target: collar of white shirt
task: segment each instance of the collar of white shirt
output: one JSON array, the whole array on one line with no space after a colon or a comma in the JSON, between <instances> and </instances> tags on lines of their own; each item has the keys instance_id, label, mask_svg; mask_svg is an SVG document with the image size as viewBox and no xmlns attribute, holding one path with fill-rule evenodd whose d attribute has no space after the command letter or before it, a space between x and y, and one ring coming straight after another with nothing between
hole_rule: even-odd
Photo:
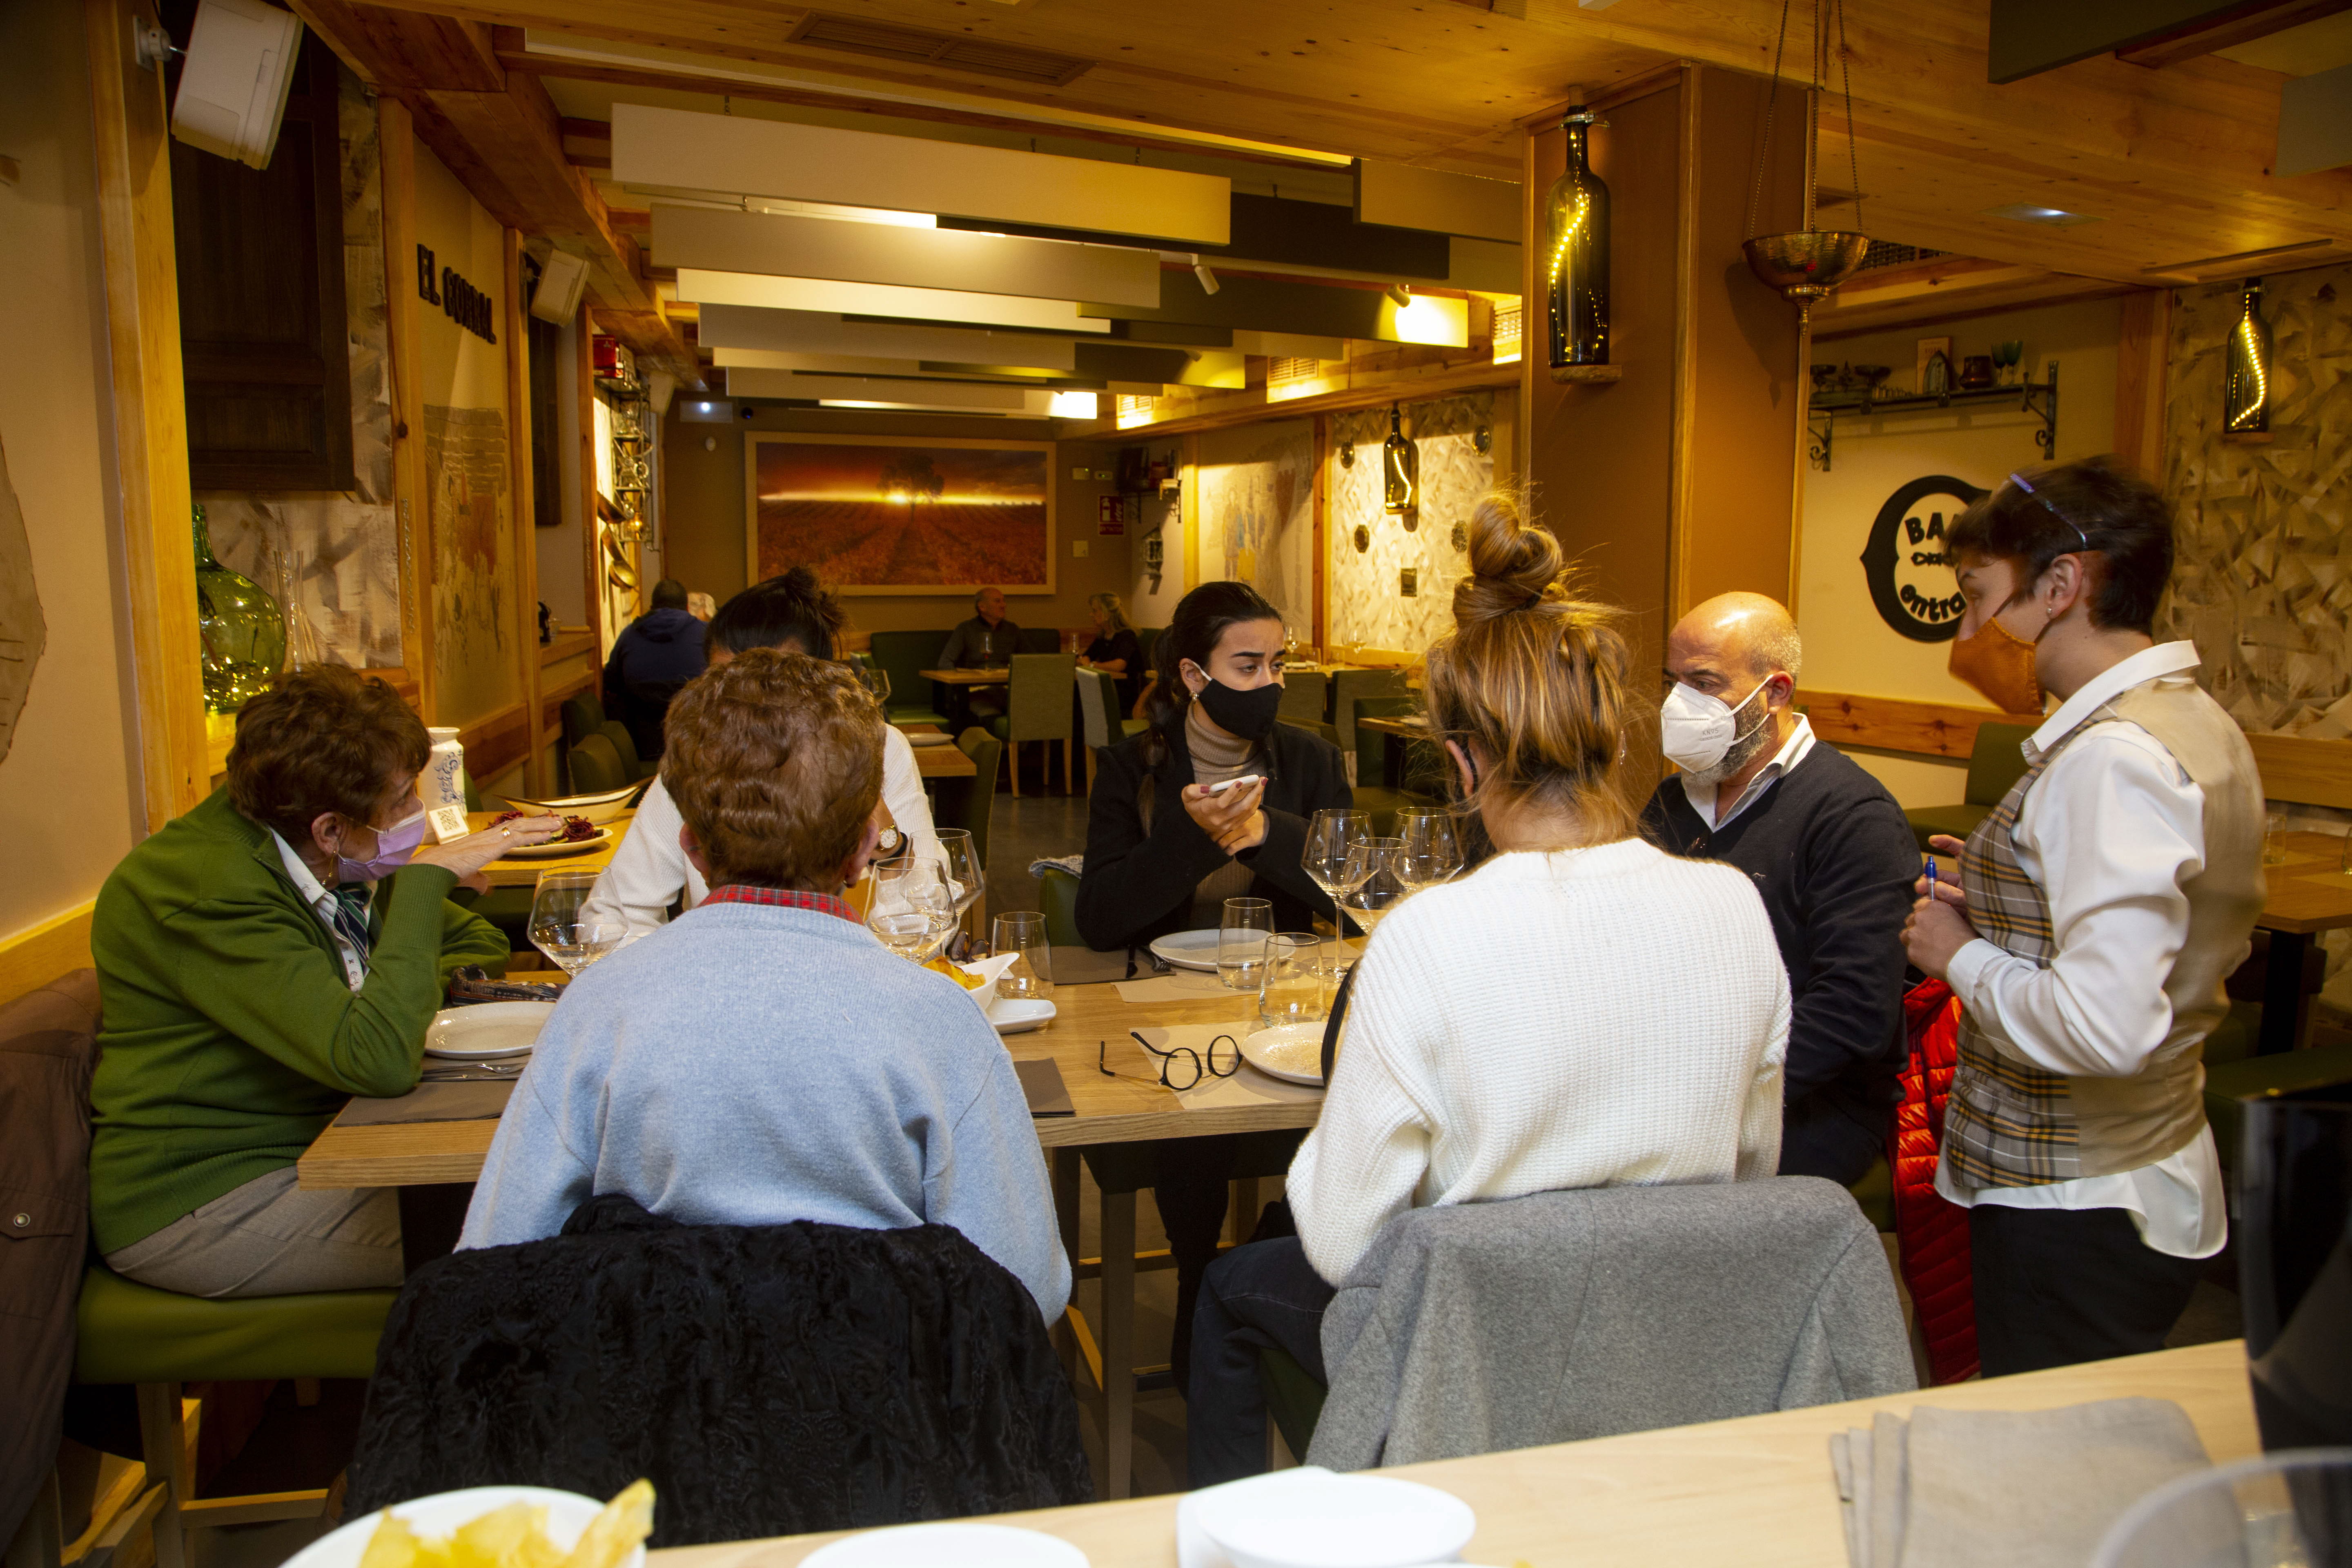
<instances>
[{"instance_id":1,"label":"collar of white shirt","mask_svg":"<svg viewBox=\"0 0 2352 1568\"><path fill-rule=\"evenodd\" d=\"M345 972L347 983L354 992L363 984L367 963L352 942L336 924L336 901L333 892L321 882L282 836L269 830L284 867L299 897L313 912L335 945Z\"/></svg>"},{"instance_id":2,"label":"collar of white shirt","mask_svg":"<svg viewBox=\"0 0 2352 1568\"><path fill-rule=\"evenodd\" d=\"M331 891L319 879L290 844L273 829L270 833L287 873L306 905L317 910L321 900L332 897Z\"/></svg>"},{"instance_id":3,"label":"collar of white shirt","mask_svg":"<svg viewBox=\"0 0 2352 1568\"><path fill-rule=\"evenodd\" d=\"M2131 656L2093 678L2069 698L2028 738L2029 761L2037 760L2041 753L2084 721L2095 709L2129 689L2153 679L2195 668L2202 662L2193 642L2182 640L2153 646Z\"/></svg>"},{"instance_id":4,"label":"collar of white shirt","mask_svg":"<svg viewBox=\"0 0 2352 1568\"><path fill-rule=\"evenodd\" d=\"M1718 792L1717 784L1696 784L1687 773L1681 775L1687 801L1702 820L1717 830L1743 812L1780 778L1796 768L1816 743L1807 717L1800 712L1790 735L1765 767L1761 769L1719 820L1714 816Z\"/></svg>"}]
</instances>

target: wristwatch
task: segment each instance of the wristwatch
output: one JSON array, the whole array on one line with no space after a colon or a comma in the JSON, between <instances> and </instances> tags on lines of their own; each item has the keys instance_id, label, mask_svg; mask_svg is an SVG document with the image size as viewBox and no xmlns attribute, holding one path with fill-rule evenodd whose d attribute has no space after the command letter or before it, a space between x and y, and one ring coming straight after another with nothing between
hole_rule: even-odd
<instances>
[{"instance_id":1,"label":"wristwatch","mask_svg":"<svg viewBox=\"0 0 2352 1568\"><path fill-rule=\"evenodd\" d=\"M877 840L878 850L885 853L895 852L903 841L903 835L893 826L885 826L880 830Z\"/></svg>"}]
</instances>

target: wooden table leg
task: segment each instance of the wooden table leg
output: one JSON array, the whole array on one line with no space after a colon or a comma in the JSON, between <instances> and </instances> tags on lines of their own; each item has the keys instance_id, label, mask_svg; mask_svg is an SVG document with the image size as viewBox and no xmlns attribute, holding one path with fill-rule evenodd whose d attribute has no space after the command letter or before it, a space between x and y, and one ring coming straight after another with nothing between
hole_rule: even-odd
<instances>
[{"instance_id":1,"label":"wooden table leg","mask_svg":"<svg viewBox=\"0 0 2352 1568\"><path fill-rule=\"evenodd\" d=\"M2300 1047L2305 1037L2311 997L2302 985L2307 953L2312 939L2308 934L2269 931L2262 1016L2255 1050L2256 1055L2282 1054Z\"/></svg>"},{"instance_id":2,"label":"wooden table leg","mask_svg":"<svg viewBox=\"0 0 2352 1568\"><path fill-rule=\"evenodd\" d=\"M404 1185L395 1188L401 1219L404 1273L412 1277L423 1265L454 1252L475 1190L473 1183Z\"/></svg>"},{"instance_id":3,"label":"wooden table leg","mask_svg":"<svg viewBox=\"0 0 2352 1568\"><path fill-rule=\"evenodd\" d=\"M1134 1265L1137 1205L1136 1193L1132 1190L1102 1194L1102 1357L1104 1390L1103 1427L1106 1454L1106 1497L1126 1499L1131 1492L1134 1394Z\"/></svg>"}]
</instances>

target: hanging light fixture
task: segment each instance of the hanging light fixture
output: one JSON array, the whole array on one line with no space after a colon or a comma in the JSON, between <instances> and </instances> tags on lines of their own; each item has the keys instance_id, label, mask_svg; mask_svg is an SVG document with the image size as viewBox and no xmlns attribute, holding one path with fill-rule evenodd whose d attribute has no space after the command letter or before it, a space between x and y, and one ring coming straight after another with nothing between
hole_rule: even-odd
<instances>
[{"instance_id":1,"label":"hanging light fixture","mask_svg":"<svg viewBox=\"0 0 2352 1568\"><path fill-rule=\"evenodd\" d=\"M1815 0L1811 72L1806 105L1802 228L1796 232L1758 237L1755 230L1768 163L1791 0L1785 0L1764 130L1758 150L1744 249L1752 272L1800 308L1801 331L1809 326L1810 307L1858 270L1870 243L1860 228L1862 199L1854 140L1850 75L1844 42L1843 0ZM1834 20L1853 176L1855 227L1851 230L1822 230L1814 225L1820 99L1825 90L1829 53L1829 26Z\"/></svg>"},{"instance_id":2,"label":"hanging light fixture","mask_svg":"<svg viewBox=\"0 0 2352 1568\"><path fill-rule=\"evenodd\" d=\"M2261 278L2248 279L2242 291L2242 314L2231 332L2226 353L2224 412L2224 432L2241 436L2266 434L2270 424L2269 376L2272 359L2272 335L2260 310L2263 286Z\"/></svg>"}]
</instances>

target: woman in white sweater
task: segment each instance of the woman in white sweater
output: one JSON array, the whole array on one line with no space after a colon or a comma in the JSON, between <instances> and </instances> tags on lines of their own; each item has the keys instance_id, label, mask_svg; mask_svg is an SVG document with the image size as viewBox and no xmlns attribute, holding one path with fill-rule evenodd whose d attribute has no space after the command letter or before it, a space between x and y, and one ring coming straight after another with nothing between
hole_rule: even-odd
<instances>
[{"instance_id":1,"label":"woman in white sweater","mask_svg":"<svg viewBox=\"0 0 2352 1568\"><path fill-rule=\"evenodd\" d=\"M682 818L658 779L640 801L635 819L583 910L582 921L621 922L634 939L667 922L670 906L682 899L688 909L706 899L708 889L679 845ZM704 641L708 665L716 668L753 647L772 647L830 660L846 617L834 595L823 590L810 568L801 566L734 595L711 619ZM881 804L894 827L919 848L936 846L934 825L911 745L895 726L884 725Z\"/></svg>"},{"instance_id":2,"label":"woman in white sweater","mask_svg":"<svg viewBox=\"0 0 2352 1568\"><path fill-rule=\"evenodd\" d=\"M1255 1369L1257 1347L1272 1339L1320 1380L1322 1310L1385 1223L1412 1208L1613 1184L1727 1181L1773 1174L1779 1155L1782 1066L1791 1010L1786 975L1759 896L1736 869L1670 858L1639 839L1628 767L1630 733L1643 708L1612 610L1569 597L1558 543L1504 493L1482 501L1470 524L1472 574L1454 591L1455 630L1427 653L1427 713L1496 853L1467 878L1417 894L1379 925L1360 963L1324 1109L1291 1168L1286 1190L1299 1234L1237 1247L1209 1269L1194 1316L1189 1432L1191 1485L1211 1485L1263 1468L1265 1417Z\"/></svg>"}]
</instances>

